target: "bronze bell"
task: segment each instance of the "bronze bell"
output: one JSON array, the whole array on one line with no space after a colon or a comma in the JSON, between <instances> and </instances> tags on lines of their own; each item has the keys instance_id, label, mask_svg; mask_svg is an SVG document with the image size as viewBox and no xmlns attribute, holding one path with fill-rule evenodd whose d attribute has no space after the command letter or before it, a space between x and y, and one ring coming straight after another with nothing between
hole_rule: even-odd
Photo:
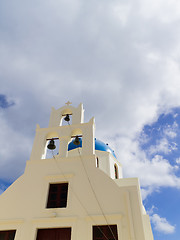
<instances>
[{"instance_id":1,"label":"bronze bell","mask_svg":"<svg viewBox=\"0 0 180 240\"><path fill-rule=\"evenodd\" d=\"M72 142L76 145L80 145L79 137L77 136L76 136L74 141Z\"/></svg>"},{"instance_id":2,"label":"bronze bell","mask_svg":"<svg viewBox=\"0 0 180 240\"><path fill-rule=\"evenodd\" d=\"M68 122L70 121L70 119L69 114L66 114L66 117L63 119Z\"/></svg>"},{"instance_id":3,"label":"bronze bell","mask_svg":"<svg viewBox=\"0 0 180 240\"><path fill-rule=\"evenodd\" d=\"M48 149L53 150L56 148L55 144L53 139L51 139L47 147Z\"/></svg>"}]
</instances>

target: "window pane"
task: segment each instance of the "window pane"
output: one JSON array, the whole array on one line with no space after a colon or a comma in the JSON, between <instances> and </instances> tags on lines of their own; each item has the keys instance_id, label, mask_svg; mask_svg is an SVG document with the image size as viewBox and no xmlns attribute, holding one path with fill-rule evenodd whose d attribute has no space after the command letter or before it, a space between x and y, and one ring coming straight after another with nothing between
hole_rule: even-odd
<instances>
[{"instance_id":1,"label":"window pane","mask_svg":"<svg viewBox=\"0 0 180 240\"><path fill-rule=\"evenodd\" d=\"M98 228L95 228L94 232L95 230L95 236L98 237L98 238L103 236L102 230L101 229L97 227Z\"/></svg>"},{"instance_id":2,"label":"window pane","mask_svg":"<svg viewBox=\"0 0 180 240\"><path fill-rule=\"evenodd\" d=\"M14 240L15 234L15 230L14 232L10 232L9 235L9 236L8 240Z\"/></svg>"},{"instance_id":3,"label":"window pane","mask_svg":"<svg viewBox=\"0 0 180 240\"><path fill-rule=\"evenodd\" d=\"M67 182L66 184L63 184L61 188L62 191L67 191L68 186Z\"/></svg>"},{"instance_id":4,"label":"window pane","mask_svg":"<svg viewBox=\"0 0 180 240\"><path fill-rule=\"evenodd\" d=\"M37 237L36 240L71 240L71 228L55 228L53 229L39 229L37 233Z\"/></svg>"},{"instance_id":5,"label":"window pane","mask_svg":"<svg viewBox=\"0 0 180 240\"><path fill-rule=\"evenodd\" d=\"M1 233L0 231L0 240L5 240L6 234L7 233L3 232Z\"/></svg>"},{"instance_id":6,"label":"window pane","mask_svg":"<svg viewBox=\"0 0 180 240\"><path fill-rule=\"evenodd\" d=\"M61 201L59 206L62 208L64 208L68 205L66 204L68 203L64 202Z\"/></svg>"},{"instance_id":7,"label":"window pane","mask_svg":"<svg viewBox=\"0 0 180 240\"><path fill-rule=\"evenodd\" d=\"M118 240L117 229L117 225L101 225L97 226L93 226L93 240Z\"/></svg>"},{"instance_id":8,"label":"window pane","mask_svg":"<svg viewBox=\"0 0 180 240\"><path fill-rule=\"evenodd\" d=\"M14 240L15 235L16 231L14 230L8 230L6 231L0 231L0 240Z\"/></svg>"},{"instance_id":9,"label":"window pane","mask_svg":"<svg viewBox=\"0 0 180 240\"><path fill-rule=\"evenodd\" d=\"M50 208L56 208L57 206L56 201L51 201L50 203L49 201Z\"/></svg>"},{"instance_id":10,"label":"window pane","mask_svg":"<svg viewBox=\"0 0 180 240\"><path fill-rule=\"evenodd\" d=\"M49 194L48 199L47 208L63 208L67 206L67 201L68 187L68 183L62 183L60 184L50 184L49 190Z\"/></svg>"},{"instance_id":11,"label":"window pane","mask_svg":"<svg viewBox=\"0 0 180 240\"><path fill-rule=\"evenodd\" d=\"M57 198L57 193L52 193L50 196L50 200L56 200Z\"/></svg>"},{"instance_id":12,"label":"window pane","mask_svg":"<svg viewBox=\"0 0 180 240\"><path fill-rule=\"evenodd\" d=\"M51 192L55 192L59 189L58 188L57 184L51 184L50 187Z\"/></svg>"},{"instance_id":13,"label":"window pane","mask_svg":"<svg viewBox=\"0 0 180 240\"><path fill-rule=\"evenodd\" d=\"M65 193L62 193L60 197L62 198L60 199L66 199L67 195L66 191Z\"/></svg>"}]
</instances>

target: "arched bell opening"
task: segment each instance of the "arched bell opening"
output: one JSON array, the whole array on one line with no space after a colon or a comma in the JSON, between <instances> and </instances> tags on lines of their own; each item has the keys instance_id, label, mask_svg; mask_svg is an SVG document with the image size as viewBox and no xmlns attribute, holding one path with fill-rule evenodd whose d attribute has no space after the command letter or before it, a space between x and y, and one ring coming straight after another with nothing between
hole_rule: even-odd
<instances>
[{"instance_id":1,"label":"arched bell opening","mask_svg":"<svg viewBox=\"0 0 180 240\"><path fill-rule=\"evenodd\" d=\"M42 159L47 159L54 158L52 157L59 154L59 147L60 143L59 138L57 133L50 133L46 136L46 140L44 153L42 157Z\"/></svg>"},{"instance_id":2,"label":"arched bell opening","mask_svg":"<svg viewBox=\"0 0 180 240\"><path fill-rule=\"evenodd\" d=\"M68 155L71 155L72 154L72 150L74 150L73 153L74 151L75 155L80 155L82 152L83 139L82 130L80 129L74 129L71 134L71 139L69 143L68 144Z\"/></svg>"},{"instance_id":3,"label":"arched bell opening","mask_svg":"<svg viewBox=\"0 0 180 240\"><path fill-rule=\"evenodd\" d=\"M60 126L72 125L72 114L64 114L66 115L62 115L60 123Z\"/></svg>"},{"instance_id":4,"label":"arched bell opening","mask_svg":"<svg viewBox=\"0 0 180 240\"><path fill-rule=\"evenodd\" d=\"M72 111L69 109L65 109L63 112L62 110L60 122L60 126L71 125L72 123Z\"/></svg>"},{"instance_id":5,"label":"arched bell opening","mask_svg":"<svg viewBox=\"0 0 180 240\"><path fill-rule=\"evenodd\" d=\"M76 128L72 130L71 135L72 137L77 136L82 136L83 134L81 129L80 128Z\"/></svg>"},{"instance_id":6,"label":"arched bell opening","mask_svg":"<svg viewBox=\"0 0 180 240\"><path fill-rule=\"evenodd\" d=\"M58 155L59 153L59 147L60 143L59 138L50 138L52 139L47 139L47 148L46 155L46 159L53 158L53 156Z\"/></svg>"}]
</instances>

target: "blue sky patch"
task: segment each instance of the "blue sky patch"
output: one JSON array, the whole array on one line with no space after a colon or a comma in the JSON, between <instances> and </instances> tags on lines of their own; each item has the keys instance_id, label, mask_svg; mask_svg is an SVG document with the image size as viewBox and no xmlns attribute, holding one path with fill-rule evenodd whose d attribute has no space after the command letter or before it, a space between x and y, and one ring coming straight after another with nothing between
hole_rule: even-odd
<instances>
[{"instance_id":1,"label":"blue sky patch","mask_svg":"<svg viewBox=\"0 0 180 240\"><path fill-rule=\"evenodd\" d=\"M8 100L6 96L7 95L1 94L0 95L0 108L4 108L2 109L8 108L14 105L15 103L12 101L8 101Z\"/></svg>"},{"instance_id":2,"label":"blue sky patch","mask_svg":"<svg viewBox=\"0 0 180 240\"><path fill-rule=\"evenodd\" d=\"M174 173L176 177L180 178L180 124L179 126L180 118L180 108L175 108L169 113L160 115L157 121L150 125L145 125L141 134L139 143L140 147L145 153L147 157L150 161L158 155L167 160L173 169L172 174ZM144 204L147 211L153 208L152 214L150 214L154 236L154 239L163 240L176 240L180 233L178 225L179 225L179 221L180 209L176 207L179 205L180 197L179 187L175 185L171 187L162 187L158 188L154 191L144 200ZM161 217L158 230L158 225L154 224L159 215ZM169 233L164 231L170 228ZM154 217L154 223L152 218ZM174 228L175 230L170 231Z\"/></svg>"},{"instance_id":3,"label":"blue sky patch","mask_svg":"<svg viewBox=\"0 0 180 240\"><path fill-rule=\"evenodd\" d=\"M157 154L162 154L162 155L167 157L171 156L171 160L174 159L178 158L179 155L180 157L180 149L179 145L180 139L180 130L179 126L180 118L180 109L175 108L171 113L165 114L160 115L160 116L156 122L151 125L145 125L140 137L140 145L141 149L143 149L149 157L153 157Z\"/></svg>"}]
</instances>

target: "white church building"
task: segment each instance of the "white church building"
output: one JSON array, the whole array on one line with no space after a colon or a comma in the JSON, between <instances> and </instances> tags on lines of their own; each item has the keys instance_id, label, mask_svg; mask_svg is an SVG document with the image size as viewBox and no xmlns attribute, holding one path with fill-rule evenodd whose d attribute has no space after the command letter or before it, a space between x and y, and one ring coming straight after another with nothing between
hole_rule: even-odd
<instances>
[{"instance_id":1,"label":"white church building","mask_svg":"<svg viewBox=\"0 0 180 240\"><path fill-rule=\"evenodd\" d=\"M15 181L0 197L0 240L153 240L152 232L150 222L142 203L139 183L137 178L123 178L121 163L118 161L114 152L108 145L95 138L95 123L93 118L88 122L84 124L84 111L82 103L76 109L69 102L64 106L56 111L53 107L48 128L41 128L38 124L30 158L27 162L24 174Z\"/></svg>"}]
</instances>

